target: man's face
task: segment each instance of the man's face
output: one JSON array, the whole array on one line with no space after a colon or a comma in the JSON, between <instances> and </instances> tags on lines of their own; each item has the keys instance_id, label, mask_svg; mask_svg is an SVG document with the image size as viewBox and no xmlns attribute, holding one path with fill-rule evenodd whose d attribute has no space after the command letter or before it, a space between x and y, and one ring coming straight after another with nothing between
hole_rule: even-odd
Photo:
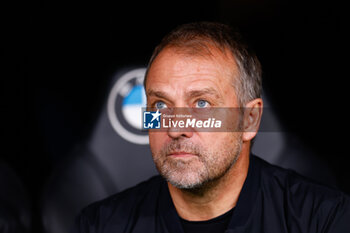
<instances>
[{"instance_id":1,"label":"man's face","mask_svg":"<svg viewBox=\"0 0 350 233\"><path fill-rule=\"evenodd\" d=\"M154 61L148 73L146 86L147 106L161 108L177 108L238 107L237 99L233 85L233 78L239 72L233 58L223 54L218 49L211 49L212 56L196 56L180 53L173 49L167 48L160 53ZM226 174L236 161L241 151L242 141L241 132L198 132L191 130L184 132L170 129L166 132L149 132L150 146L155 164L160 174L164 177L173 185L179 188L188 189L201 187L209 181L215 180Z\"/></svg>"}]
</instances>

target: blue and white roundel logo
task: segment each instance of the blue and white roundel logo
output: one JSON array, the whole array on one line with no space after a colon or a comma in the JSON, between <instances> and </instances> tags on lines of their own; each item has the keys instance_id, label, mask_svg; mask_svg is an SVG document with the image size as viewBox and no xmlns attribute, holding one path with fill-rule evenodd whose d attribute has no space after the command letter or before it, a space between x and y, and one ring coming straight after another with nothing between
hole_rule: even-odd
<instances>
[{"instance_id":1,"label":"blue and white roundel logo","mask_svg":"<svg viewBox=\"0 0 350 233\"><path fill-rule=\"evenodd\" d=\"M129 93L124 99L122 103L122 111L123 115L127 121L130 125L137 129L141 129L142 125L142 122L140 118L141 114L141 108L146 106L146 99L145 92L143 86L144 85L137 84L137 85L133 87Z\"/></svg>"},{"instance_id":2,"label":"blue and white roundel logo","mask_svg":"<svg viewBox=\"0 0 350 233\"><path fill-rule=\"evenodd\" d=\"M114 129L123 139L136 144L147 144L149 143L147 132L141 131L142 127L142 108L146 107L146 97L143 85L144 76L146 71L145 67L129 71L120 77L114 85L110 93L108 100L107 108L109 121Z\"/></svg>"}]
</instances>

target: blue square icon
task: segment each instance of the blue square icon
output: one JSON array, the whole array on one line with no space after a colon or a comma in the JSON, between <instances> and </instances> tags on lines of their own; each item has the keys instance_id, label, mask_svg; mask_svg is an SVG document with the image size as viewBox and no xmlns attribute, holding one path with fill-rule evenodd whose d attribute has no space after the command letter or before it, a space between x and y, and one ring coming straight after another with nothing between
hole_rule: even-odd
<instances>
[{"instance_id":1,"label":"blue square icon","mask_svg":"<svg viewBox=\"0 0 350 233\"><path fill-rule=\"evenodd\" d=\"M144 111L143 114L143 128L146 129L157 129L161 128L161 112L160 114L158 109L156 112L150 111Z\"/></svg>"}]
</instances>

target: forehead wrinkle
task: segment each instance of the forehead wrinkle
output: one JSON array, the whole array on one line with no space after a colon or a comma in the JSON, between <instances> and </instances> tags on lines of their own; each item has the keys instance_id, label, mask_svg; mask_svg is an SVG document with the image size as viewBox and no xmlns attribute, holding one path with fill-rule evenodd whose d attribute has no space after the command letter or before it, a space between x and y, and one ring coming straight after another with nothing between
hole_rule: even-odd
<instances>
[{"instance_id":1,"label":"forehead wrinkle","mask_svg":"<svg viewBox=\"0 0 350 233\"><path fill-rule=\"evenodd\" d=\"M234 58L228 53L224 53L217 49L213 49L211 56L204 57L193 54L188 54L180 53L172 48L165 48L157 57L151 66L148 79L153 81L145 88L156 85L162 91L171 94L177 91L176 95L179 97L191 88L199 89L209 87L216 89L217 93L222 95L222 97L232 92L236 95L234 87L236 84L235 80L239 72ZM228 90L229 85L234 90ZM177 79L180 82L172 82ZM182 88L177 88L179 84ZM173 97L176 99L173 95L167 97ZM185 80L182 83L181 79ZM209 61L211 64L207 65Z\"/></svg>"},{"instance_id":2,"label":"forehead wrinkle","mask_svg":"<svg viewBox=\"0 0 350 233\"><path fill-rule=\"evenodd\" d=\"M198 74L199 71L205 71L206 66L202 64L204 60L216 63L218 67L229 67L230 75L226 71L225 73L230 76L238 71L236 62L234 57L227 50L223 51L215 47L211 46L207 49L211 52L205 56L201 56L204 54L198 53L189 53L185 48L181 48L167 47L163 49L156 58L153 63L150 70L155 68L154 63L158 63L164 56L169 56L172 52L175 56L179 56L179 58L175 64L173 64L171 70L163 70L168 73L168 75L170 71L174 77L177 77L176 73L180 73L184 71L187 66L188 62L192 62L193 61L197 63L196 71L193 71L193 74ZM225 69L216 69L216 71L223 72ZM188 75L192 75L192 73L188 73Z\"/></svg>"}]
</instances>

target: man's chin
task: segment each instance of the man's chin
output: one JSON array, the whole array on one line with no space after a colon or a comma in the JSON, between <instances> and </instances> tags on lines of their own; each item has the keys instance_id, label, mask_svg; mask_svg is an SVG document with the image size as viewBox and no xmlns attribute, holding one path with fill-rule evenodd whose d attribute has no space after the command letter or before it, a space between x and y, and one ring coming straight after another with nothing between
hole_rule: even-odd
<instances>
[{"instance_id":1,"label":"man's chin","mask_svg":"<svg viewBox=\"0 0 350 233\"><path fill-rule=\"evenodd\" d=\"M202 163L198 161L198 157L194 157L196 158L191 158L183 160L184 159L169 158L160 164L156 164L157 169L159 172L171 185L180 189L189 189L198 188L202 186L206 181L208 176L207 171Z\"/></svg>"},{"instance_id":2,"label":"man's chin","mask_svg":"<svg viewBox=\"0 0 350 233\"><path fill-rule=\"evenodd\" d=\"M173 186L179 189L186 190L191 191L189 190L199 189L204 186L202 182L200 183L193 183L189 182L183 183L185 182L179 182L172 180L167 179L168 182Z\"/></svg>"},{"instance_id":3,"label":"man's chin","mask_svg":"<svg viewBox=\"0 0 350 233\"><path fill-rule=\"evenodd\" d=\"M206 183L204 178L197 173L193 174L194 173L183 172L180 174L164 174L163 177L172 185L177 188L182 189L190 190L193 189L197 189L201 187Z\"/></svg>"}]
</instances>

